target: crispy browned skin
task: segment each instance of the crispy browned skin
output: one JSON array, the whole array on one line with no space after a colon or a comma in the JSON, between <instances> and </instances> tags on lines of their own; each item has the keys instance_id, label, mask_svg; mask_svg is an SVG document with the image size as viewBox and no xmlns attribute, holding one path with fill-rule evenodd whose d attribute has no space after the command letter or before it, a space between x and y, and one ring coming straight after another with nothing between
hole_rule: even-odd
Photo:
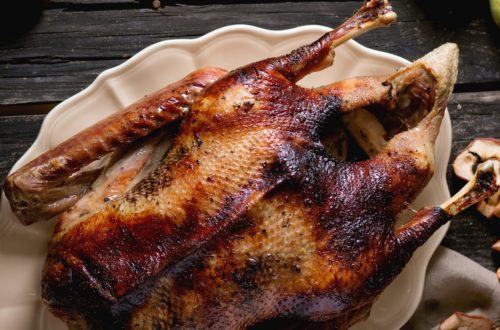
<instances>
[{"instance_id":1,"label":"crispy browned skin","mask_svg":"<svg viewBox=\"0 0 500 330\"><path fill-rule=\"evenodd\" d=\"M45 297L54 310L68 319L77 319L77 309L73 311L73 294L85 295L86 299L79 298L79 304L100 306L114 304L127 293L139 287L144 281L207 243L222 230L231 225L266 193L285 180L288 173L279 158L293 144L310 147L318 143L320 124L336 113L352 110L352 107L377 102L384 104L390 97L390 87L381 84L381 78L362 78L315 90L304 89L294 84L299 77L313 69L308 63L322 63L330 53L335 40L345 41L348 34L356 35L366 22L365 29L389 23L394 19L394 15L382 0L367 3L351 20L311 45L295 51L290 55L266 60L235 70L206 88L193 104L189 115L183 120L176 140L165 161L154 171L124 196L88 219L71 227L60 223L56 229L50 249L45 274Z\"/></svg>"},{"instance_id":2,"label":"crispy browned skin","mask_svg":"<svg viewBox=\"0 0 500 330\"><path fill-rule=\"evenodd\" d=\"M7 177L3 187L12 209L23 224L30 224L37 221L46 220L63 211L72 205L85 193L100 171L92 171L80 173L75 173L88 164L121 146L126 145L168 124L178 120L188 112L189 105L198 93L205 87L226 73L226 71L218 68L204 68L193 72L181 80L145 97L137 102L82 131L54 148L46 152Z\"/></svg>"},{"instance_id":3,"label":"crispy browned skin","mask_svg":"<svg viewBox=\"0 0 500 330\"><path fill-rule=\"evenodd\" d=\"M342 328L366 316L375 298L402 269L415 249L450 217L440 208L422 209L405 228L393 231L394 219L421 190L432 176L434 142L456 77L457 51L455 44L445 45L408 67L388 77L361 77L314 89L301 88L294 83L306 74L331 63L331 48L364 29L390 23L395 17L384 1L371 0L345 24L312 43L287 55L251 64L231 72L206 88L192 103L190 112L183 120L173 146L160 166L120 198L107 204L102 210L81 221L61 217L50 245L42 282L43 297L53 313L71 323L91 328L244 328L266 320L283 318L324 323L323 327ZM338 115L360 108L389 111L411 120L407 131L403 131L403 121L391 128L391 138L379 154L364 162L344 163L328 156L320 142L325 123Z\"/></svg>"}]
</instances>

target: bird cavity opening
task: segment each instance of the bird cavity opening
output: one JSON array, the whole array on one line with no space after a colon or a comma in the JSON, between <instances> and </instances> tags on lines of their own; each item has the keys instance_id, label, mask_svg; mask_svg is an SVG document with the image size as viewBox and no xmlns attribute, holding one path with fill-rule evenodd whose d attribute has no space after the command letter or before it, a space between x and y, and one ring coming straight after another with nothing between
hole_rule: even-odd
<instances>
[{"instance_id":1,"label":"bird cavity opening","mask_svg":"<svg viewBox=\"0 0 500 330\"><path fill-rule=\"evenodd\" d=\"M346 161L357 161L369 158L382 150L389 140L397 134L416 127L420 121L430 113L434 106L436 95L436 82L434 77L424 66L416 66L411 70L403 71L394 75L387 83L391 86L390 95L386 99L366 107L357 109L351 113L335 116L324 128L321 140L326 152L334 158Z\"/></svg>"}]
</instances>

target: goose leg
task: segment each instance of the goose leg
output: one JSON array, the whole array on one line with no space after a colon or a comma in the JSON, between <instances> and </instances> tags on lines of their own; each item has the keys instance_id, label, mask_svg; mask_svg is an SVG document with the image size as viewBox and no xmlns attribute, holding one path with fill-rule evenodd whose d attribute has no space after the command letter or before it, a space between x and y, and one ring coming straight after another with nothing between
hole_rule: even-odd
<instances>
[{"instance_id":1,"label":"goose leg","mask_svg":"<svg viewBox=\"0 0 500 330\"><path fill-rule=\"evenodd\" d=\"M456 194L438 207L428 208L424 208L418 211L408 223L398 228L395 233L398 248L396 249L405 253L412 253L420 246L427 241L433 233L454 216L474 204L490 196L500 188L500 174L498 162L489 161L478 166L476 173L471 181L467 184Z\"/></svg>"},{"instance_id":2,"label":"goose leg","mask_svg":"<svg viewBox=\"0 0 500 330\"><path fill-rule=\"evenodd\" d=\"M349 19L337 28L327 33L315 42L297 49L286 55L274 59L269 63L291 82L295 82L311 72L321 70L326 67L330 66L333 62L333 54L332 50L346 41L370 30L379 27L388 26L396 20L397 14L392 9L387 0L367 0L361 8Z\"/></svg>"}]
</instances>

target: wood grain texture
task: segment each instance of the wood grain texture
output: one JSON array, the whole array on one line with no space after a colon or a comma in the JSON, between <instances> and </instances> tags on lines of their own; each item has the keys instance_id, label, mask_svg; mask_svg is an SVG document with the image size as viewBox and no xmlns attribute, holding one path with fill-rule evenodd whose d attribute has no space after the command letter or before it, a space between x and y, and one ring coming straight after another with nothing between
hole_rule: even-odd
<instances>
[{"instance_id":1,"label":"wood grain texture","mask_svg":"<svg viewBox=\"0 0 500 330\"><path fill-rule=\"evenodd\" d=\"M196 1L186 5L167 5L157 11L147 8L147 2L136 3L131 1L96 3L92 1L50 2L36 26L20 38L0 45L0 105L41 102L58 102L76 93L91 83L100 72L121 63L148 45L164 40L175 38L193 38L226 25L239 23L250 24L269 29L285 29L307 24L338 25L359 7L360 1L324 2L265 3L251 3L216 5L196 5ZM479 7L468 12L449 13L438 7L431 7L424 1L392 1L400 20L392 28L373 31L358 39L363 45L412 59L417 58L444 42L449 41L458 42L461 52L461 66L457 89L463 91L498 89L500 82L500 43L497 29L491 25L489 14ZM436 20L433 16L443 11L440 19Z\"/></svg>"},{"instance_id":2,"label":"wood grain texture","mask_svg":"<svg viewBox=\"0 0 500 330\"><path fill-rule=\"evenodd\" d=\"M33 115L29 116L0 116L0 181L2 185L7 174L16 161L20 158L31 145L38 134L40 127L45 116L43 115Z\"/></svg>"}]
</instances>

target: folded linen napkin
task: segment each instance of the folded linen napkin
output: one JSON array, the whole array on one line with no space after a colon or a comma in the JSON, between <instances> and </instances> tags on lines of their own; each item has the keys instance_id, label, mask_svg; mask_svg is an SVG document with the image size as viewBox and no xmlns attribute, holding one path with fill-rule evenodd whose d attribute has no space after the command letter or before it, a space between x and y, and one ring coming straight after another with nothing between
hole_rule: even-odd
<instances>
[{"instance_id":1,"label":"folded linen napkin","mask_svg":"<svg viewBox=\"0 0 500 330\"><path fill-rule=\"evenodd\" d=\"M427 271L422 300L412 318L403 326L402 330L422 330L437 329L439 324L456 311L486 315L498 324L497 320L500 316L500 284L495 274L468 258L452 250L440 246L436 251L431 260Z\"/></svg>"}]
</instances>

